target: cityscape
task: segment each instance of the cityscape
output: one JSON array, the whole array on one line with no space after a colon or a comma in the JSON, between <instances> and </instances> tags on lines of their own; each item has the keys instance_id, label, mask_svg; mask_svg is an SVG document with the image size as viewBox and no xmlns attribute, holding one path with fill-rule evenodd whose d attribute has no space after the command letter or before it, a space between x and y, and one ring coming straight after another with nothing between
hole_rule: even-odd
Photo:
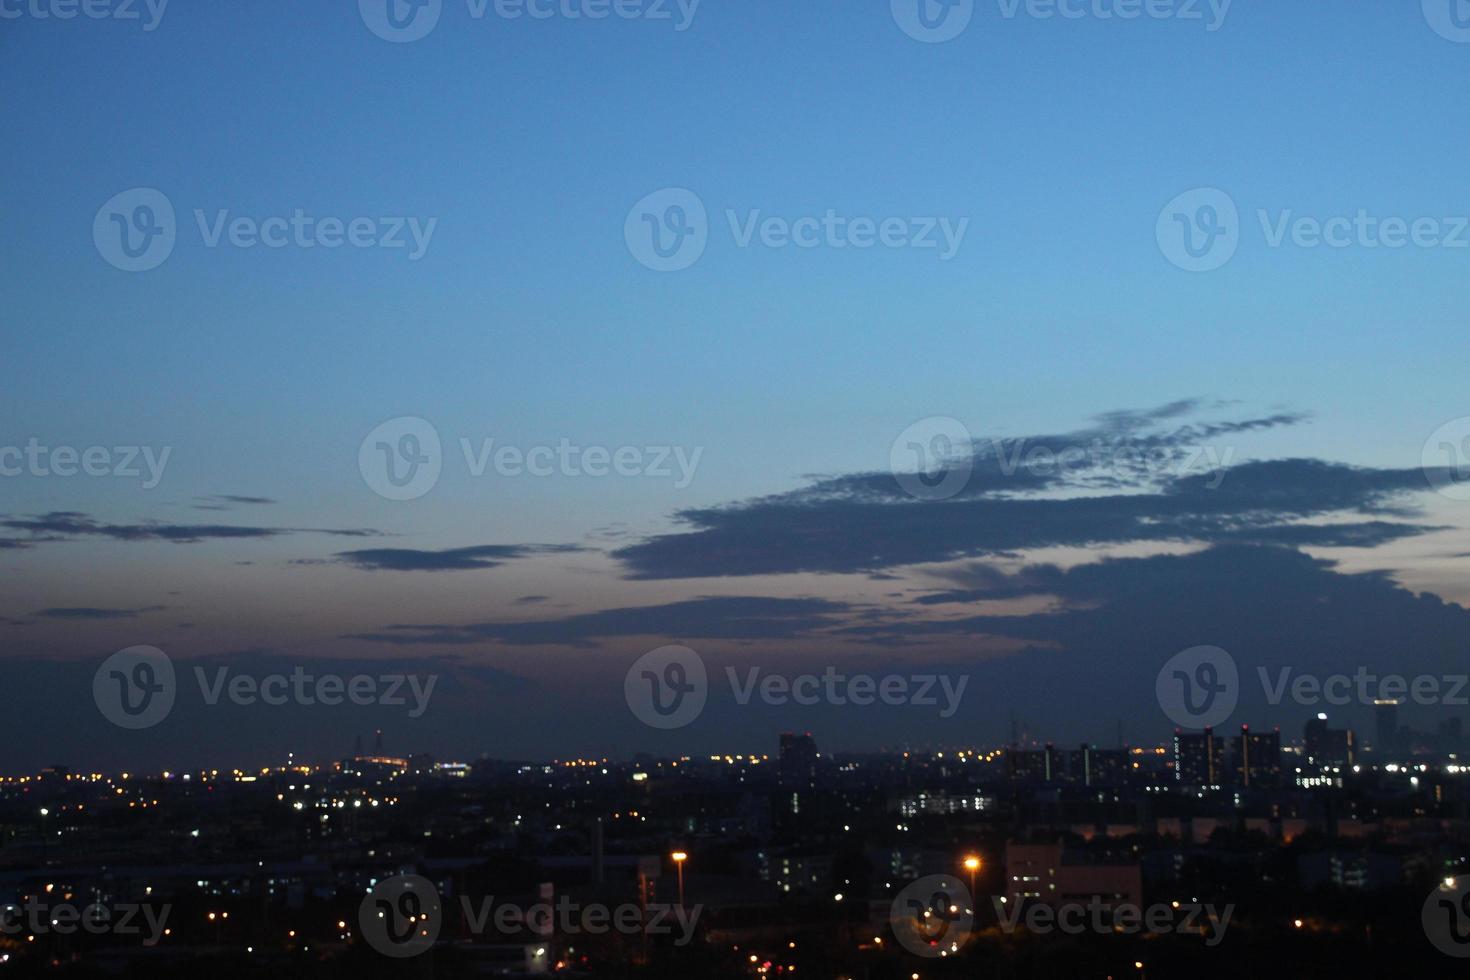
<instances>
[{"instance_id":1,"label":"cityscape","mask_svg":"<svg viewBox=\"0 0 1470 980\"><path fill-rule=\"evenodd\" d=\"M1470 876L1470 766L1461 767L1458 730L1429 745L1396 725L1396 704L1384 704L1368 739L1313 716L1300 732L1181 730L1157 745L1057 747L1028 737L1016 744L925 753L828 754L812 733L782 733L759 753L673 758L448 761L413 752L395 756L383 731L356 737L350 754L328 762L287 761L255 770L93 774L60 767L0 779L0 886L9 895L0 962L18 975L70 967L101 975L189 976L204 961L216 975L387 975L411 956L433 975L717 976L761 978L800 971L852 976L1050 975L1083 965L1099 974L1228 976L1268 952L1339 973L1406 964L1439 975L1433 949L1414 954L1419 895L1454 891L1456 875ZM405 894L433 934L392 928Z\"/></svg>"},{"instance_id":2,"label":"cityscape","mask_svg":"<svg viewBox=\"0 0 1470 980\"><path fill-rule=\"evenodd\" d=\"M1470 962L1470 418L1467 308L1470 0L1325 5L1244 0L354 0L344 1L0 0L0 131L8 166L0 206L0 980L525 980L1334 980L1463 977Z\"/></svg>"}]
</instances>

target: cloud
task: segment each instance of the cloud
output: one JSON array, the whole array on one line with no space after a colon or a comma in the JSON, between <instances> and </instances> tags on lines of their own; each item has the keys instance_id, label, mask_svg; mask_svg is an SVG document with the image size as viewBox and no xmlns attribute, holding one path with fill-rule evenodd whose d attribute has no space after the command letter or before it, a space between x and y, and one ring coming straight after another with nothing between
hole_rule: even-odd
<instances>
[{"instance_id":1,"label":"cloud","mask_svg":"<svg viewBox=\"0 0 1470 980\"><path fill-rule=\"evenodd\" d=\"M194 505L194 509L212 511L224 511L233 509L231 505L268 505L278 503L274 499L265 497L229 494L221 495L201 496L194 498L198 502Z\"/></svg>"},{"instance_id":2,"label":"cloud","mask_svg":"<svg viewBox=\"0 0 1470 980\"><path fill-rule=\"evenodd\" d=\"M1280 672L1354 675L1360 666L1375 675L1464 674L1465 637L1470 635L1470 609L1402 588L1384 571L1344 574L1334 562L1284 547L1221 544L1192 554L1109 559L1068 568L1034 563L1007 573L983 563L968 564L945 575L958 588L922 598L927 605L1044 595L1055 600L1041 612L935 618L929 610L880 623L851 625L846 634L890 645L919 643L957 650L1001 649L1013 652L967 663L976 675L971 688L982 693L975 710L1020 714L1051 736L1095 738L1111 734L1111 719L1126 718L1134 736L1158 738L1170 725L1153 696L1158 669L1177 651L1204 644L1222 647L1239 663L1242 701L1230 723L1281 724L1293 733L1314 712L1325 709L1350 722L1370 724L1371 705L1337 706L1269 703L1260 676L1278 677ZM1443 705L1426 717L1431 726L1457 710Z\"/></svg>"},{"instance_id":3,"label":"cloud","mask_svg":"<svg viewBox=\"0 0 1470 980\"><path fill-rule=\"evenodd\" d=\"M60 607L55 607L36 611L30 614L37 617L60 620L110 620L135 618L140 614L164 610L165 606L158 605L138 608Z\"/></svg>"},{"instance_id":4,"label":"cloud","mask_svg":"<svg viewBox=\"0 0 1470 980\"><path fill-rule=\"evenodd\" d=\"M403 645L428 644L466 644L492 641L516 645L587 645L591 640L623 636L657 636L672 639L731 639L760 640L787 639L841 626L853 608L845 603L813 598L705 597L653 606L614 609L547 620L492 622L458 625L432 624L395 624L374 633L358 634L348 638Z\"/></svg>"},{"instance_id":5,"label":"cloud","mask_svg":"<svg viewBox=\"0 0 1470 980\"><path fill-rule=\"evenodd\" d=\"M17 539L20 547L27 547L35 543L61 541L82 537L100 537L121 541L166 541L182 545L217 539L263 539L303 533L353 537L382 537L382 532L370 529L288 528L207 524L198 525L152 522L129 524L101 523L83 512L55 511L41 515L21 518L9 517L0 520L0 528L28 533L31 538Z\"/></svg>"},{"instance_id":6,"label":"cloud","mask_svg":"<svg viewBox=\"0 0 1470 980\"><path fill-rule=\"evenodd\" d=\"M473 546L438 551L394 548L356 550L336 553L336 560L360 569L376 571L461 571L496 568L511 560L546 554L562 554L582 552L586 549L573 545L514 544Z\"/></svg>"},{"instance_id":7,"label":"cloud","mask_svg":"<svg viewBox=\"0 0 1470 980\"><path fill-rule=\"evenodd\" d=\"M1233 463L1234 448L1221 440L1238 434L1296 424L1306 417L1297 413L1156 427L1202 407L1200 402L1185 400L1146 412L1113 412L1100 417L1095 426L1074 433L1009 440L974 440L963 457L972 472L960 492L947 500L918 500L908 495L893 473L865 473L823 478L791 492L676 513L689 530L651 537L611 552L632 579L666 579L808 572L881 574L901 566L1016 553L1037 548L1102 546L1136 542L1226 543L1243 542L1367 548L1436 529L1427 525L1383 520L1416 515L1411 498L1430 489L1422 469L1377 469L1304 458ZM1347 511L1367 520L1303 524Z\"/></svg>"}]
</instances>

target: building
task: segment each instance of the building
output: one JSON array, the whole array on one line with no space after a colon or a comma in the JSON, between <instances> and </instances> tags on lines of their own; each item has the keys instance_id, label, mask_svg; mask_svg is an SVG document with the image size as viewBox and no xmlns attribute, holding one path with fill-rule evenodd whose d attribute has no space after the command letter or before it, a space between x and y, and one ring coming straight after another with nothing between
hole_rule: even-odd
<instances>
[{"instance_id":1,"label":"building","mask_svg":"<svg viewBox=\"0 0 1470 980\"><path fill-rule=\"evenodd\" d=\"M1309 761L1318 766L1347 767L1355 764L1355 735L1351 729L1333 729L1329 727L1326 713L1319 713L1315 718L1308 721L1304 729L1304 743L1305 753Z\"/></svg>"},{"instance_id":2,"label":"building","mask_svg":"<svg viewBox=\"0 0 1470 980\"><path fill-rule=\"evenodd\" d=\"M1101 785L1117 785L1123 781L1129 769L1128 753L1127 749L1101 749L1084 743L1073 756L1074 780L1086 786Z\"/></svg>"},{"instance_id":3,"label":"building","mask_svg":"<svg viewBox=\"0 0 1470 980\"><path fill-rule=\"evenodd\" d=\"M801 734L783 733L780 737L778 772L781 786L787 789L810 789L815 785L819 755L814 738L810 733Z\"/></svg>"},{"instance_id":4,"label":"building","mask_svg":"<svg viewBox=\"0 0 1470 980\"><path fill-rule=\"evenodd\" d=\"M1106 904L1142 904L1142 873L1140 864L1087 859L1085 855L1064 852L1063 844L1020 844L1012 842L1007 845L1005 854L1006 896L1012 902L1034 901L1053 906L1086 904L1096 897Z\"/></svg>"},{"instance_id":5,"label":"building","mask_svg":"<svg viewBox=\"0 0 1470 980\"><path fill-rule=\"evenodd\" d=\"M1174 740L1175 780L1183 786L1217 787L1223 784L1226 771L1224 763L1224 740L1216 737L1212 728L1207 727L1202 732L1186 733L1176 729Z\"/></svg>"},{"instance_id":6,"label":"building","mask_svg":"<svg viewBox=\"0 0 1470 980\"><path fill-rule=\"evenodd\" d=\"M1067 768L1061 754L1049 743L1043 750L1025 750L1012 747L1006 750L1007 772L1011 781L1026 782L1051 782L1059 780L1064 774Z\"/></svg>"},{"instance_id":7,"label":"building","mask_svg":"<svg viewBox=\"0 0 1470 980\"><path fill-rule=\"evenodd\" d=\"M1232 774L1237 784L1249 788L1262 788L1278 785L1281 775L1281 754L1279 729L1268 732L1251 732L1248 725L1242 725L1241 734L1233 740Z\"/></svg>"},{"instance_id":8,"label":"building","mask_svg":"<svg viewBox=\"0 0 1470 980\"><path fill-rule=\"evenodd\" d=\"M1383 754L1395 753L1401 750L1399 715L1398 709L1401 702L1397 699L1376 699L1374 703L1375 733L1375 742L1373 747L1376 753Z\"/></svg>"}]
</instances>

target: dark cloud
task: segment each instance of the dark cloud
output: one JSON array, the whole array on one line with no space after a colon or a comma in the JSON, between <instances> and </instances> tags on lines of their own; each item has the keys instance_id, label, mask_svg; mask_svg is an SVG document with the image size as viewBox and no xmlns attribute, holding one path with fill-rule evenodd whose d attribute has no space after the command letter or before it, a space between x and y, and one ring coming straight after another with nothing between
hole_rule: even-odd
<instances>
[{"instance_id":1,"label":"dark cloud","mask_svg":"<svg viewBox=\"0 0 1470 980\"><path fill-rule=\"evenodd\" d=\"M147 606L149 607L131 608L65 607L55 607L36 611L30 615L47 619L66 620L108 620L136 618L140 614L164 610L166 606Z\"/></svg>"},{"instance_id":2,"label":"dark cloud","mask_svg":"<svg viewBox=\"0 0 1470 980\"><path fill-rule=\"evenodd\" d=\"M1202 407L1189 400L1144 413L1117 412L1102 416L1095 427L1066 435L1007 440L975 440L965 459L972 470L965 486L950 499L931 501L911 498L891 472L824 478L791 492L714 507L687 509L676 515L690 530L652 537L612 552L633 579L662 579L808 572L880 574L901 566L1016 553L1038 548L1103 546L1134 542L1253 543L1369 547L1436 529L1425 525L1382 520L1413 515L1411 496L1429 490L1423 470L1364 468L1312 459L1270 460L1229 465L1235 450L1221 440L1236 434L1298 423L1304 416L1286 413L1234 421L1193 423L1160 430L1151 427ZM1344 512L1372 519L1310 525L1298 523Z\"/></svg>"},{"instance_id":3,"label":"dark cloud","mask_svg":"<svg viewBox=\"0 0 1470 980\"><path fill-rule=\"evenodd\" d=\"M705 597L662 605L616 609L547 620L478 623L463 625L427 624L397 624L374 633L356 635L350 638L404 645L425 644L465 644L491 641L517 645L567 644L584 645L595 639L625 636L657 636L672 639L787 639L843 625L842 616L853 611L849 604L813 598Z\"/></svg>"},{"instance_id":4,"label":"dark cloud","mask_svg":"<svg viewBox=\"0 0 1470 980\"><path fill-rule=\"evenodd\" d=\"M578 553L586 549L573 545L514 544L510 545L484 545L434 551L396 548L368 549L340 552L335 557L337 561L365 570L384 571L459 571L496 568L511 560L546 554Z\"/></svg>"},{"instance_id":5,"label":"dark cloud","mask_svg":"<svg viewBox=\"0 0 1470 980\"><path fill-rule=\"evenodd\" d=\"M130 524L101 523L83 512L55 511L42 515L19 518L8 517L0 520L0 528L29 533L31 538L19 540L21 548L44 541L58 541L81 537L101 537L121 541L165 541L182 544L219 539L263 539L302 533L352 537L380 537L383 532L367 529L294 528L218 525L213 524L193 525L153 522Z\"/></svg>"},{"instance_id":6,"label":"dark cloud","mask_svg":"<svg viewBox=\"0 0 1470 980\"><path fill-rule=\"evenodd\" d=\"M1026 615L975 615L943 620L911 615L884 623L852 625L847 633L881 642L969 648L999 638L1020 652L976 662L975 690L995 692L995 703L975 706L1015 711L1055 735L1074 725L1078 738L1109 734L1108 718L1127 718L1135 735L1154 739L1170 726L1153 696L1157 670L1176 652L1199 644L1223 647L1238 661L1242 683L1241 705L1231 723L1280 723L1293 733L1318 709L1346 713L1349 720L1368 725L1371 705L1340 707L1269 703L1258 675L1264 669L1273 679L1287 666L1295 673L1354 674L1360 665L1375 674L1463 674L1470 611L1429 594L1416 594L1395 583L1387 572L1342 573L1333 562L1281 547L1222 544L1192 554L1110 559L1065 569L1042 563L1008 573L977 563L952 571L948 576L960 589L924 598L930 604L1046 594L1057 600L1047 611ZM1424 724L1444 717L1451 709L1441 706Z\"/></svg>"},{"instance_id":7,"label":"dark cloud","mask_svg":"<svg viewBox=\"0 0 1470 980\"><path fill-rule=\"evenodd\" d=\"M265 497L228 494L195 497L194 509L212 511L224 511L233 509L232 505L266 505L278 503L274 499Z\"/></svg>"},{"instance_id":8,"label":"dark cloud","mask_svg":"<svg viewBox=\"0 0 1470 980\"><path fill-rule=\"evenodd\" d=\"M527 605L544 603L549 600L549 596L539 595L527 595L517 598L513 603L517 605Z\"/></svg>"}]
</instances>

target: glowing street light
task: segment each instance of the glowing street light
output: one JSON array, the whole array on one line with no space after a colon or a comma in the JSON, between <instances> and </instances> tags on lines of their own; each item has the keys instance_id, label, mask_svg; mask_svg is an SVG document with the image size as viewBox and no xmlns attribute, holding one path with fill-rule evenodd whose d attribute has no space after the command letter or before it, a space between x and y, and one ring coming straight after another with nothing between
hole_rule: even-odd
<instances>
[{"instance_id":1,"label":"glowing street light","mask_svg":"<svg viewBox=\"0 0 1470 980\"><path fill-rule=\"evenodd\" d=\"M680 909L684 907L685 901L684 878L684 865L688 858L688 854L683 851L675 851L670 855L676 866L678 882L678 898Z\"/></svg>"},{"instance_id":2,"label":"glowing street light","mask_svg":"<svg viewBox=\"0 0 1470 980\"><path fill-rule=\"evenodd\" d=\"M963 863L963 867L969 872L970 880L970 891L973 900L976 889L976 875L981 866L981 859L976 855L969 855L964 858Z\"/></svg>"}]
</instances>

